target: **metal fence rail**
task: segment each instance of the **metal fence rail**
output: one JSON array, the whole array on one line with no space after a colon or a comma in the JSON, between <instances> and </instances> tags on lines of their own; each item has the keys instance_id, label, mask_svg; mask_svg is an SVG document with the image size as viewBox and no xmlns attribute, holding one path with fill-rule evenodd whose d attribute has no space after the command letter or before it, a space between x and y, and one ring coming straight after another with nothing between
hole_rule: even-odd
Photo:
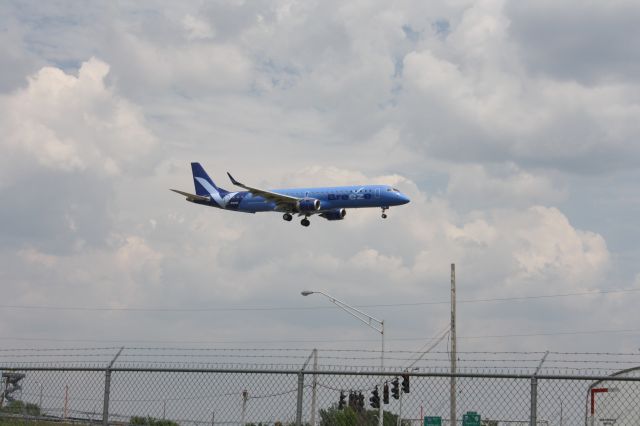
<instances>
[{"instance_id":1,"label":"metal fence rail","mask_svg":"<svg viewBox=\"0 0 640 426\"><path fill-rule=\"evenodd\" d=\"M341 425L377 425L378 412L371 405L372 392L382 379L388 384L389 400L385 403L384 389L378 389L384 412L384 425L423 425L427 416L448 426L451 375L442 373L325 371L218 369L19 367L0 367L3 377L1 415L24 418L46 417L53 420L65 419L89 423L153 423L162 419L182 425L246 425L305 424L318 426ZM469 420L472 411L480 416L482 425L640 425L640 377L634 369L616 376L567 376L507 374L456 374L457 425ZM393 397L394 379L398 376L400 386L404 375L408 378L409 394L399 389L398 399ZM17 374L23 376L15 385L8 382ZM341 409L341 395L345 406Z\"/></svg>"}]
</instances>

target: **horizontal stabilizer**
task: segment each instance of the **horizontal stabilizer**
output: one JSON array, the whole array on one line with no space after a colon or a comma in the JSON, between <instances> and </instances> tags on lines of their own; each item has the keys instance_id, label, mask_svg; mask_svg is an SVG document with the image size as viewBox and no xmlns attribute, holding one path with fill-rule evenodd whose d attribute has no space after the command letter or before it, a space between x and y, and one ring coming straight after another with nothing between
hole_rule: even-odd
<instances>
[{"instance_id":1,"label":"horizontal stabilizer","mask_svg":"<svg viewBox=\"0 0 640 426\"><path fill-rule=\"evenodd\" d=\"M169 189L172 191L182 195L186 197L187 201L200 201L207 202L211 201L211 198L207 196L203 196L189 193L174 189Z\"/></svg>"}]
</instances>

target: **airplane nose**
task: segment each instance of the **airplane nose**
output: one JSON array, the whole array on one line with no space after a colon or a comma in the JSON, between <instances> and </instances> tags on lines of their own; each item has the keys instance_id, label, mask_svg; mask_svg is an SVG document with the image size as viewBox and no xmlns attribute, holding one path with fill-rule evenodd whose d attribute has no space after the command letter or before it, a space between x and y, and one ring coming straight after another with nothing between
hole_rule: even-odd
<instances>
[{"instance_id":1,"label":"airplane nose","mask_svg":"<svg viewBox=\"0 0 640 426\"><path fill-rule=\"evenodd\" d=\"M401 205L402 204L406 204L410 202L410 200L406 195L402 194L400 194Z\"/></svg>"}]
</instances>

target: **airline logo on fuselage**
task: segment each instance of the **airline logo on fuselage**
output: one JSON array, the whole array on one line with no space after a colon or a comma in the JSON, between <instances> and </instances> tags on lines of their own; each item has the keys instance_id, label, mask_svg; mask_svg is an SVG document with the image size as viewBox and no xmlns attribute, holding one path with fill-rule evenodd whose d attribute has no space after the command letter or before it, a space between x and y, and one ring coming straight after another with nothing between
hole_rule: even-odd
<instances>
[{"instance_id":1,"label":"airline logo on fuselage","mask_svg":"<svg viewBox=\"0 0 640 426\"><path fill-rule=\"evenodd\" d=\"M372 193L364 193L359 191L355 191L347 194L342 194L328 193L328 200L332 201L333 200L342 200L346 201L351 200L368 200L372 198Z\"/></svg>"}]
</instances>

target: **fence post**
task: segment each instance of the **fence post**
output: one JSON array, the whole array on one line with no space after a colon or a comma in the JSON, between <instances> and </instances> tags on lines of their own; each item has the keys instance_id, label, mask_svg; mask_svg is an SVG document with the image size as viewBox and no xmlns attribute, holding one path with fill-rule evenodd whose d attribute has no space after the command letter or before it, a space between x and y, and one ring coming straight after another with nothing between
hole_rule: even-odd
<instances>
[{"instance_id":1,"label":"fence post","mask_svg":"<svg viewBox=\"0 0 640 426\"><path fill-rule=\"evenodd\" d=\"M109 398L110 389L111 375L111 369L107 367L105 374L105 388L104 392L103 413L103 420L102 422L103 426L108 426Z\"/></svg>"},{"instance_id":2,"label":"fence post","mask_svg":"<svg viewBox=\"0 0 640 426\"><path fill-rule=\"evenodd\" d=\"M298 374L297 400L296 419L296 426L302 426L302 405L303 395L304 379L304 375L301 370Z\"/></svg>"},{"instance_id":3,"label":"fence post","mask_svg":"<svg viewBox=\"0 0 640 426\"><path fill-rule=\"evenodd\" d=\"M537 426L537 378L535 375L531 377L531 396L530 419L530 426Z\"/></svg>"},{"instance_id":4,"label":"fence post","mask_svg":"<svg viewBox=\"0 0 640 426\"><path fill-rule=\"evenodd\" d=\"M535 426L537 425L537 377L546 359L549 354L549 351L546 351L533 375L531 378L531 392L530 425Z\"/></svg>"},{"instance_id":5,"label":"fence post","mask_svg":"<svg viewBox=\"0 0 640 426\"><path fill-rule=\"evenodd\" d=\"M102 426L108 426L109 406L110 387L111 381L111 372L112 367L116 360L124 349L122 346L118 352L107 367L105 371L105 387L104 394L103 411Z\"/></svg>"}]
</instances>

